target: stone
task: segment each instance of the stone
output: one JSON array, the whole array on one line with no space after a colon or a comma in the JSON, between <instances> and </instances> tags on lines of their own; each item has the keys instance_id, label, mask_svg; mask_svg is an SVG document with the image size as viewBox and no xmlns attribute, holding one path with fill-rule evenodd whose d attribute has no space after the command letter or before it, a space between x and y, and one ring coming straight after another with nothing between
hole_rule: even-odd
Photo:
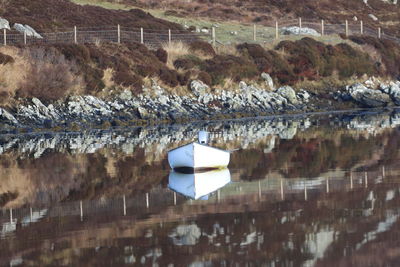
<instances>
[{"instance_id":1,"label":"stone","mask_svg":"<svg viewBox=\"0 0 400 267\"><path fill-rule=\"evenodd\" d=\"M370 14L368 15L372 20L377 21L378 21L378 19L374 14Z\"/></svg>"},{"instance_id":2,"label":"stone","mask_svg":"<svg viewBox=\"0 0 400 267\"><path fill-rule=\"evenodd\" d=\"M307 103L307 101L308 103L311 96L308 92L302 89L301 89L299 93L297 94L298 98Z\"/></svg>"},{"instance_id":3,"label":"stone","mask_svg":"<svg viewBox=\"0 0 400 267\"><path fill-rule=\"evenodd\" d=\"M17 119L11 114L9 112L2 108L0 108L0 119L4 120L12 124L17 125L18 123Z\"/></svg>"},{"instance_id":4,"label":"stone","mask_svg":"<svg viewBox=\"0 0 400 267\"><path fill-rule=\"evenodd\" d=\"M127 89L123 90L119 95L119 98L124 101L128 101L133 99L132 98L133 96L131 91L129 90L125 90Z\"/></svg>"},{"instance_id":5,"label":"stone","mask_svg":"<svg viewBox=\"0 0 400 267\"><path fill-rule=\"evenodd\" d=\"M209 87L201 81L199 80L193 80L190 84L190 88L193 93L196 97L200 97L198 96L203 95L209 90Z\"/></svg>"},{"instance_id":6,"label":"stone","mask_svg":"<svg viewBox=\"0 0 400 267\"><path fill-rule=\"evenodd\" d=\"M271 77L268 73L263 72L261 75L261 76L264 80L265 81L267 86L272 90L275 90L273 79Z\"/></svg>"},{"instance_id":7,"label":"stone","mask_svg":"<svg viewBox=\"0 0 400 267\"><path fill-rule=\"evenodd\" d=\"M0 17L0 29L4 29L11 30L10 26L9 21L5 19Z\"/></svg>"},{"instance_id":8,"label":"stone","mask_svg":"<svg viewBox=\"0 0 400 267\"><path fill-rule=\"evenodd\" d=\"M398 82L396 83L392 83L390 87L390 96L395 104L398 106L400 106L400 83Z\"/></svg>"},{"instance_id":9,"label":"stone","mask_svg":"<svg viewBox=\"0 0 400 267\"><path fill-rule=\"evenodd\" d=\"M320 36L320 34L315 30L310 28L304 27L301 28L297 26L292 26L290 27L283 27L281 30L281 34L286 35L305 35Z\"/></svg>"},{"instance_id":10,"label":"stone","mask_svg":"<svg viewBox=\"0 0 400 267\"><path fill-rule=\"evenodd\" d=\"M282 86L284 87L280 87L276 92L283 97L287 99L290 103L295 105L298 103L296 95L296 93L292 87L288 86Z\"/></svg>"},{"instance_id":11,"label":"stone","mask_svg":"<svg viewBox=\"0 0 400 267\"><path fill-rule=\"evenodd\" d=\"M390 99L389 95L385 94L378 90L369 89L367 88L362 84L358 83L349 88L349 92L351 96L355 101L364 106L369 107L383 107L390 103Z\"/></svg>"},{"instance_id":12,"label":"stone","mask_svg":"<svg viewBox=\"0 0 400 267\"><path fill-rule=\"evenodd\" d=\"M41 39L44 38L39 34L31 27L28 25L24 25L17 23L16 22L13 26L14 29L21 33L26 33L27 36L33 37Z\"/></svg>"},{"instance_id":13,"label":"stone","mask_svg":"<svg viewBox=\"0 0 400 267\"><path fill-rule=\"evenodd\" d=\"M240 81L239 86L240 90L245 91L247 90L247 85L244 81Z\"/></svg>"}]
</instances>

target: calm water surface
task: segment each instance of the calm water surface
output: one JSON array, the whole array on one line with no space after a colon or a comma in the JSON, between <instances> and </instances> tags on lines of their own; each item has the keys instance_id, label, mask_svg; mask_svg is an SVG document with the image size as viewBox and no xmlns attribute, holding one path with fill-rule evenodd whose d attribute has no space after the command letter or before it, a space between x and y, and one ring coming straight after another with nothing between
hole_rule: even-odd
<instances>
[{"instance_id":1,"label":"calm water surface","mask_svg":"<svg viewBox=\"0 0 400 267\"><path fill-rule=\"evenodd\" d=\"M134 265L157 266L399 266L400 259L400 113L392 110L373 113L353 113L226 122L117 130L110 132L94 132L51 135L0 136L0 266L32 265L111 266ZM202 174L194 179L192 175L183 176L170 171L166 156L167 150L194 140L198 130L205 127L212 132L213 145L227 149L240 149L232 154L229 169Z\"/></svg>"}]
</instances>

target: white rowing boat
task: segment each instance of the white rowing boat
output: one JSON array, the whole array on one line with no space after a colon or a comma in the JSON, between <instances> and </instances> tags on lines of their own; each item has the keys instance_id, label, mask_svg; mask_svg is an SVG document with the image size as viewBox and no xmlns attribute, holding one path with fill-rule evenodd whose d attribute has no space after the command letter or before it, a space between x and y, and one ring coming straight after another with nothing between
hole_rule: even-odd
<instances>
[{"instance_id":1,"label":"white rowing boat","mask_svg":"<svg viewBox=\"0 0 400 267\"><path fill-rule=\"evenodd\" d=\"M172 170L169 176L169 188L181 194L193 199L197 199L204 198L209 194L223 187L231 182L231 178L230 171L226 168L206 172L186 174L181 173L173 171Z\"/></svg>"},{"instance_id":2,"label":"white rowing boat","mask_svg":"<svg viewBox=\"0 0 400 267\"><path fill-rule=\"evenodd\" d=\"M228 166L230 159L230 152L216 148L194 142L183 146L179 147L168 152L168 160L170 165L172 169L183 168L203 169L212 168L224 168Z\"/></svg>"}]
</instances>

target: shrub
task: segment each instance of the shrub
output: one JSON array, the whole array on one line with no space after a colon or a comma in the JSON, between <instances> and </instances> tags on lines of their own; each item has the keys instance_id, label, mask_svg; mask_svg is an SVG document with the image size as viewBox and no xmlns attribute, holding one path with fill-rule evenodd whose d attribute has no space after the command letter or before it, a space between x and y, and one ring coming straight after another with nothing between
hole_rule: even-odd
<instances>
[{"instance_id":1,"label":"shrub","mask_svg":"<svg viewBox=\"0 0 400 267\"><path fill-rule=\"evenodd\" d=\"M176 69L181 69L188 70L194 68L195 66L194 62L188 58L180 58L176 60L175 60L173 64Z\"/></svg>"},{"instance_id":2,"label":"shrub","mask_svg":"<svg viewBox=\"0 0 400 267\"><path fill-rule=\"evenodd\" d=\"M209 73L212 79L212 85L222 84L225 78L231 78L235 81L239 81L245 78L253 78L258 75L258 71L256 65L252 62L245 58L231 55L218 55L211 59L206 61L203 70Z\"/></svg>"},{"instance_id":3,"label":"shrub","mask_svg":"<svg viewBox=\"0 0 400 267\"><path fill-rule=\"evenodd\" d=\"M214 56L217 54L212 46L212 45L207 42L203 41L196 41L189 44L189 48L191 52L199 52L207 56Z\"/></svg>"},{"instance_id":4,"label":"shrub","mask_svg":"<svg viewBox=\"0 0 400 267\"><path fill-rule=\"evenodd\" d=\"M160 48L156 50L155 54L158 59L163 63L167 63L168 58L168 54L167 51L161 48Z\"/></svg>"},{"instance_id":5,"label":"shrub","mask_svg":"<svg viewBox=\"0 0 400 267\"><path fill-rule=\"evenodd\" d=\"M149 77L153 76L158 72L157 68L151 65L137 65L136 68L136 73L143 77Z\"/></svg>"},{"instance_id":6,"label":"shrub","mask_svg":"<svg viewBox=\"0 0 400 267\"><path fill-rule=\"evenodd\" d=\"M206 72L203 71L198 74L197 79L201 80L201 81L210 86L212 85L212 77Z\"/></svg>"},{"instance_id":7,"label":"shrub","mask_svg":"<svg viewBox=\"0 0 400 267\"><path fill-rule=\"evenodd\" d=\"M178 78L179 75L177 71L168 69L169 68L161 68L160 71L159 76L162 81L167 85L172 87L176 87L179 83Z\"/></svg>"},{"instance_id":8,"label":"shrub","mask_svg":"<svg viewBox=\"0 0 400 267\"><path fill-rule=\"evenodd\" d=\"M131 87L136 93L140 93L142 89L143 83L143 81L141 77L137 75L133 74L129 72L115 72L113 76L113 79L115 83L125 87Z\"/></svg>"},{"instance_id":9,"label":"shrub","mask_svg":"<svg viewBox=\"0 0 400 267\"><path fill-rule=\"evenodd\" d=\"M10 63L14 63L14 61L13 57L10 56L2 53L0 53L0 65L5 65Z\"/></svg>"},{"instance_id":10,"label":"shrub","mask_svg":"<svg viewBox=\"0 0 400 267\"><path fill-rule=\"evenodd\" d=\"M180 85L183 86L187 85L192 75L192 72L191 71L187 71L187 72L178 75L178 80Z\"/></svg>"}]
</instances>

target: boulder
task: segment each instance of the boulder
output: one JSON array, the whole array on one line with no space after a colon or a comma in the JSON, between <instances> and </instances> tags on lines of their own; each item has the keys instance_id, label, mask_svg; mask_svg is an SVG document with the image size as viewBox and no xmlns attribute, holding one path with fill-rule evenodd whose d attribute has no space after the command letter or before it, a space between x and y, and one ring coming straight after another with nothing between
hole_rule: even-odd
<instances>
[{"instance_id":1,"label":"boulder","mask_svg":"<svg viewBox=\"0 0 400 267\"><path fill-rule=\"evenodd\" d=\"M133 95L131 91L129 90L125 90L127 89L123 90L119 95L119 98L124 101L127 101L132 100Z\"/></svg>"},{"instance_id":2,"label":"boulder","mask_svg":"<svg viewBox=\"0 0 400 267\"><path fill-rule=\"evenodd\" d=\"M280 87L276 92L283 97L287 99L290 103L295 105L298 103L296 95L296 93L292 87L288 86L282 86L284 87Z\"/></svg>"},{"instance_id":3,"label":"boulder","mask_svg":"<svg viewBox=\"0 0 400 267\"><path fill-rule=\"evenodd\" d=\"M13 26L14 29L21 33L26 33L27 36L34 37L40 39L44 38L39 34L31 27L28 25L24 25L17 23L16 22Z\"/></svg>"},{"instance_id":4,"label":"boulder","mask_svg":"<svg viewBox=\"0 0 400 267\"><path fill-rule=\"evenodd\" d=\"M367 88L362 84L356 84L349 88L349 92L351 96L355 101L364 106L369 107L383 107L390 103L390 99L389 95L385 94L378 90L369 89Z\"/></svg>"},{"instance_id":5,"label":"boulder","mask_svg":"<svg viewBox=\"0 0 400 267\"><path fill-rule=\"evenodd\" d=\"M8 20L5 19L0 17L0 29L4 29L11 30L10 25L8 21Z\"/></svg>"},{"instance_id":6,"label":"boulder","mask_svg":"<svg viewBox=\"0 0 400 267\"><path fill-rule=\"evenodd\" d=\"M263 72L261 75L261 76L264 80L265 81L267 86L272 90L275 90L274 85L273 79L271 77L268 73Z\"/></svg>"},{"instance_id":7,"label":"boulder","mask_svg":"<svg viewBox=\"0 0 400 267\"><path fill-rule=\"evenodd\" d=\"M201 81L199 80L193 80L190 84L190 88L193 93L196 97L200 97L198 96L203 95L209 90L209 87Z\"/></svg>"},{"instance_id":8,"label":"boulder","mask_svg":"<svg viewBox=\"0 0 400 267\"><path fill-rule=\"evenodd\" d=\"M240 90L245 91L247 90L247 85L244 81L240 81L239 86Z\"/></svg>"},{"instance_id":9,"label":"boulder","mask_svg":"<svg viewBox=\"0 0 400 267\"><path fill-rule=\"evenodd\" d=\"M309 102L310 97L311 97L309 93L306 91L302 89L301 89L299 93L297 95L298 99L299 99L304 102L306 103Z\"/></svg>"},{"instance_id":10,"label":"boulder","mask_svg":"<svg viewBox=\"0 0 400 267\"><path fill-rule=\"evenodd\" d=\"M395 104L399 106L400 106L400 82L396 82L398 83L392 83L390 87L390 96Z\"/></svg>"},{"instance_id":11,"label":"boulder","mask_svg":"<svg viewBox=\"0 0 400 267\"><path fill-rule=\"evenodd\" d=\"M18 124L18 122L16 118L11 114L9 112L2 108L0 108L0 120L2 120L14 125Z\"/></svg>"},{"instance_id":12,"label":"boulder","mask_svg":"<svg viewBox=\"0 0 400 267\"><path fill-rule=\"evenodd\" d=\"M311 28L303 27L301 28L297 26L292 26L290 27L283 27L281 30L281 34L286 35L305 35L320 36L320 34L315 30Z\"/></svg>"}]
</instances>

